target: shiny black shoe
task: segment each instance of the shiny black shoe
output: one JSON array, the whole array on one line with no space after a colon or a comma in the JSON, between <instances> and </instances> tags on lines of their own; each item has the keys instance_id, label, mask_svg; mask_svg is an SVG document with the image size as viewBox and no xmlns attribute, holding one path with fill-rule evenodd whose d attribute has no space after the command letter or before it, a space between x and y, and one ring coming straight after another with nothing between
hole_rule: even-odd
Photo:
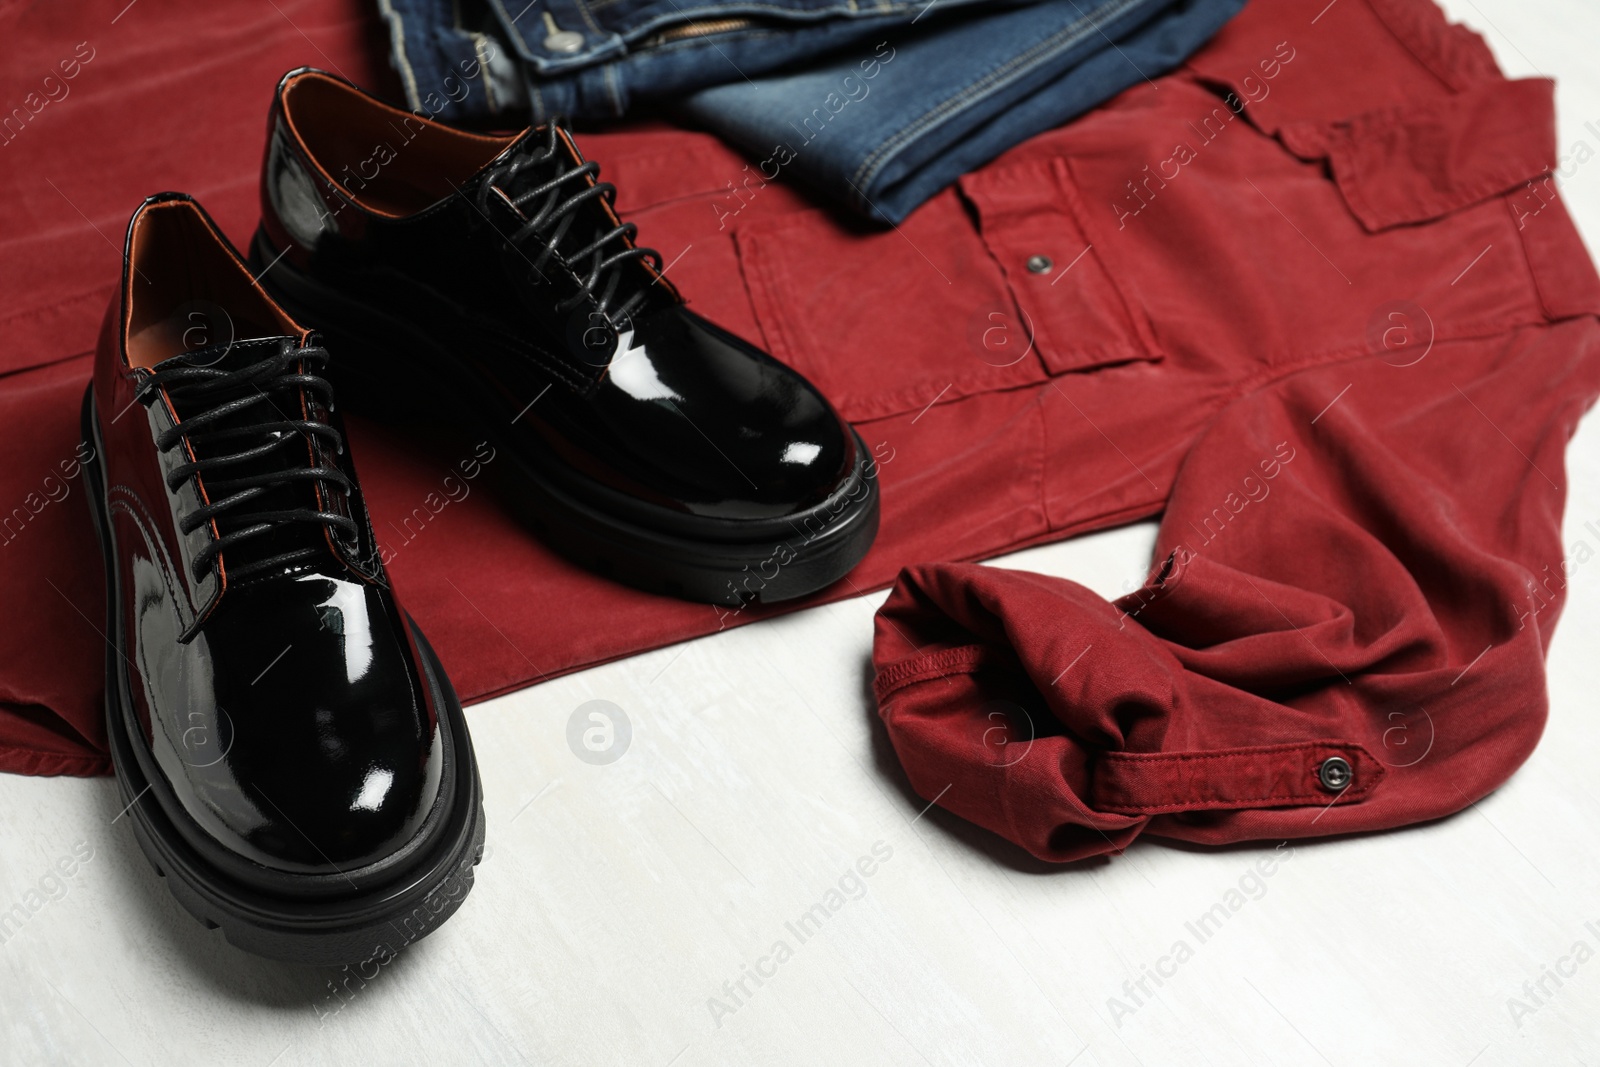
<instances>
[{"instance_id":1,"label":"shiny black shoe","mask_svg":"<svg viewBox=\"0 0 1600 1067\"><path fill-rule=\"evenodd\" d=\"M323 966L387 959L446 920L470 890L485 836L478 773L461 707L434 653L389 590L324 368L329 354L259 288L247 267L196 202L178 193L147 199L129 223L121 289L106 318L83 411L83 436L94 452L84 471L108 574L107 713L111 751L125 809L141 847L185 908L243 950Z\"/></svg>"},{"instance_id":2,"label":"shiny black shoe","mask_svg":"<svg viewBox=\"0 0 1600 1067\"><path fill-rule=\"evenodd\" d=\"M809 382L759 349L689 311L662 269L658 253L634 244L635 228L612 211L613 192L561 128L550 126L501 137L460 131L384 104L331 74L302 68L281 80L272 109L263 183L263 219L250 255L267 288L299 319L323 331L339 354L333 373L346 400L410 417L463 424L496 444L512 504L553 546L581 563L645 589L716 603L787 600L821 589L845 575L869 549L878 525L877 470L860 439Z\"/></svg>"}]
</instances>

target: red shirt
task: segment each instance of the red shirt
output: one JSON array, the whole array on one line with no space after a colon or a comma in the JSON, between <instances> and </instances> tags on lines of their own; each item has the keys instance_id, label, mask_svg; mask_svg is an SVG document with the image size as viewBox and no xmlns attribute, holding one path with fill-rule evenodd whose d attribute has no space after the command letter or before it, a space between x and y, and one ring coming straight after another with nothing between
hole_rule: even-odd
<instances>
[{"instance_id":1,"label":"red shirt","mask_svg":"<svg viewBox=\"0 0 1600 1067\"><path fill-rule=\"evenodd\" d=\"M1504 81L1482 43L1422 0L1256 1L1186 66L1006 155L927 203L896 231L868 230L819 210L707 136L654 126L579 138L696 308L810 375L857 425L879 461L884 513L878 544L853 574L817 599L849 596L903 577L878 623L880 710L920 792L1052 859L1121 846L1142 829L1213 841L1382 827L1457 810L1498 784L1531 750L1544 716L1542 647L1560 603L1561 446L1600 386L1600 284L1547 174L1555 160L1549 83ZM0 151L0 271L7 299L0 365L0 502L0 600L27 621L0 628L0 768L37 773L102 772L103 579L76 469L77 413L96 328L115 282L126 215L146 193L170 187L198 194L238 244L253 230L265 111L281 70L309 61L380 83L384 38L366 3L286 4L245 15L197 3L124 7L114 0L70 13L43 6L12 15L14 70L38 69L41 90ZM472 441L422 443L394 430L353 421L352 446L395 586L469 701L771 613L674 602L618 586L566 564L515 523L465 467L493 466ZM1164 512L1156 580L1114 607L1067 581L953 564ZM1337 796L1314 778L1331 754L1348 760L1354 777Z\"/></svg>"}]
</instances>

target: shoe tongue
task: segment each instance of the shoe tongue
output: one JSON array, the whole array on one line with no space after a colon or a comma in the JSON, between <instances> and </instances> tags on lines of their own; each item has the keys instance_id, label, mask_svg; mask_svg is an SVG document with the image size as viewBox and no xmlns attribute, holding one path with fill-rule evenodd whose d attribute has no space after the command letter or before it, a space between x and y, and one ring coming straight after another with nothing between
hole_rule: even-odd
<instances>
[{"instance_id":1,"label":"shoe tongue","mask_svg":"<svg viewBox=\"0 0 1600 1067\"><path fill-rule=\"evenodd\" d=\"M517 204L518 199L536 188L583 165L582 157L569 154L567 139L558 133L551 152L547 133L537 128L528 131L481 172L478 181L498 187L525 221L539 213L548 203L555 209L589 187L589 180L568 178L549 191ZM594 252L575 261L570 256L616 228L616 218L603 206L602 197L589 198L572 210L573 217L554 249L580 279L590 274ZM636 259L610 267L596 284L596 290L604 291L607 276L621 270L623 275L612 303L619 304L639 288L648 287L653 277ZM539 230L539 240L547 241L561 225L562 214L553 210ZM603 243L597 254L606 258L624 248L621 237ZM512 176L504 173L520 159L525 160ZM603 181L603 174L592 180ZM538 259L530 252L527 258Z\"/></svg>"},{"instance_id":2,"label":"shoe tongue","mask_svg":"<svg viewBox=\"0 0 1600 1067\"><path fill-rule=\"evenodd\" d=\"M212 345L191 349L170 357L151 368L156 371L182 366L210 368L225 371L234 371L280 354L286 349L299 348L299 338L286 335L272 337L252 338L244 340L232 339Z\"/></svg>"},{"instance_id":3,"label":"shoe tongue","mask_svg":"<svg viewBox=\"0 0 1600 1067\"><path fill-rule=\"evenodd\" d=\"M228 387L199 390L179 384L167 390L180 422L255 392L267 398L208 424L190 443L197 461L245 451L286 436L305 437L300 430L264 425L306 419L314 400L303 388L272 388L270 378L260 381L242 380ZM156 371L179 366L200 367L221 372L237 371L301 346L298 337L280 336L230 341L200 348L169 358L156 366ZM200 473L210 502L216 503L244 487L230 485L230 481L303 469L314 463L310 440L286 443L251 459ZM252 514L291 509L322 509L313 483L305 478L267 486L264 491L215 517L219 535L257 524ZM291 521L226 549L225 563L237 566L300 548L325 544L322 525ZM213 435L212 431L248 430L233 436ZM284 373L296 371L292 363Z\"/></svg>"},{"instance_id":4,"label":"shoe tongue","mask_svg":"<svg viewBox=\"0 0 1600 1067\"><path fill-rule=\"evenodd\" d=\"M467 180L462 189L469 194L476 193L483 184L493 184L495 176L519 159L542 156L546 147L546 134L538 127L529 127L507 147ZM563 164L570 164L570 160L564 151L558 151L556 156L536 164L529 162L521 169L517 183L524 190L531 187L528 180L536 175L543 175L538 180L544 180L554 175L554 168ZM502 187L509 197L515 195L512 189Z\"/></svg>"},{"instance_id":5,"label":"shoe tongue","mask_svg":"<svg viewBox=\"0 0 1600 1067\"><path fill-rule=\"evenodd\" d=\"M558 205L585 189L589 182L570 177L554 189L519 204L518 199L537 187L581 166L568 153L566 145L558 136L553 152L546 154L549 146L538 129L532 129L488 165L481 174L481 181L500 190L524 218L532 218L552 196ZM601 223L609 220L593 199L577 207L575 218L562 242L566 249L581 248L599 234ZM551 229L559 222L559 216L552 214L543 230ZM512 167L516 167L514 175L507 173Z\"/></svg>"}]
</instances>

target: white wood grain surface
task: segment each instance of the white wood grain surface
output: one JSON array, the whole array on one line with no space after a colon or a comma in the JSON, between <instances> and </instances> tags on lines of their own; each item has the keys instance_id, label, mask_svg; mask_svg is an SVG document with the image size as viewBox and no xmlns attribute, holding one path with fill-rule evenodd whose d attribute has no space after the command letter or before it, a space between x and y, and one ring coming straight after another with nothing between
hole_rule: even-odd
<instances>
[{"instance_id":1,"label":"white wood grain surface","mask_svg":"<svg viewBox=\"0 0 1600 1067\"><path fill-rule=\"evenodd\" d=\"M1054 870L925 804L908 790L871 710L869 649L875 595L635 657L475 707L470 716L484 774L491 850L465 907L447 926L368 978L266 963L232 949L182 913L136 847L111 782L0 776L0 909L22 898L78 847L64 886L0 952L0 1062L283 1064L484 1062L547 1065L842 1064L1101 1064L1499 1065L1600 1063L1600 559L1578 566L1549 658L1552 716L1541 746L1506 786L1462 815L1406 831L1280 849L1252 848L1204 851L1142 840L1121 857L1086 869ZM1599 18L1592 1L1450 0L1450 14L1484 31L1507 72L1558 77L1562 152L1600 151ZM1154 534L1148 523L996 561L1073 578L1109 596L1145 570ZM1600 421L1591 415L1572 444L1565 543L1599 544ZM628 749L609 765L582 762L567 744L568 718L589 700L612 701L632 726ZM1592 248L1600 246L1600 164L1573 164L1563 188ZM1197 936L1199 918L1221 902L1228 917ZM827 921L801 929L799 919L820 902Z\"/></svg>"}]
</instances>

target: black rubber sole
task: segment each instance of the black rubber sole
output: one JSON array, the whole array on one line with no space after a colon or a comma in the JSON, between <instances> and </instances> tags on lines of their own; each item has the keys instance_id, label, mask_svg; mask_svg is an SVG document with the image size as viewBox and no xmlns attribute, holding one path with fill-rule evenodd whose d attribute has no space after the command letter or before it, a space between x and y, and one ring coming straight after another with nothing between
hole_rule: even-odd
<instances>
[{"instance_id":1,"label":"black rubber sole","mask_svg":"<svg viewBox=\"0 0 1600 1067\"><path fill-rule=\"evenodd\" d=\"M84 465L84 477L107 574L106 712L111 755L122 801L140 847L179 903L207 928L218 929L237 948L264 957L309 965L332 966L387 960L438 927L458 909L473 885L476 864L482 859L485 831L480 782L461 705L430 645L409 619L437 707L453 736L455 791L450 815L412 859L383 884L344 896L307 898L265 892L224 874L187 842L153 793L166 783L153 782L142 767L130 729L134 729L121 620L119 576L112 544L99 459L102 449L92 389L85 393L82 416L84 440L94 443L94 455Z\"/></svg>"},{"instance_id":2,"label":"black rubber sole","mask_svg":"<svg viewBox=\"0 0 1600 1067\"><path fill-rule=\"evenodd\" d=\"M574 493L544 469L556 462L512 447L509 431L484 415L501 410L501 400L469 374L456 375L457 394L406 392L401 382L438 382L438 368L455 360L414 326L313 282L286 261L258 229L250 247L250 261L265 288L298 320L322 333L333 356L327 372L343 405L383 421L412 414L431 422L444 416L454 427L494 446L497 457L489 469L507 506L550 547L590 570L646 591L713 604L773 603L806 596L839 581L867 554L879 528L879 500L876 465L857 434L857 468L834 497L793 520L786 531L756 538L710 521L704 535L673 528L686 517L663 510L658 522L631 521L594 499Z\"/></svg>"}]
</instances>

